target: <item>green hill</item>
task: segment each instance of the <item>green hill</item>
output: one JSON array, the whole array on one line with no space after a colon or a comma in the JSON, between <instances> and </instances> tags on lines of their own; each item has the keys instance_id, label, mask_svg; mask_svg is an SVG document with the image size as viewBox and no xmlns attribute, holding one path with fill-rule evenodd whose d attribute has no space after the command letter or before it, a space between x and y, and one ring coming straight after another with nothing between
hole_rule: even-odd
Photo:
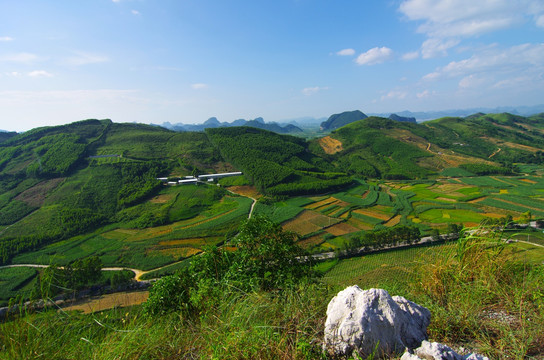
<instances>
[{"instance_id":1,"label":"green hill","mask_svg":"<svg viewBox=\"0 0 544 360\"><path fill-rule=\"evenodd\" d=\"M324 130L334 130L351 123L359 120L367 118L367 115L358 110L353 111L349 111L331 115L326 121L321 123L321 128Z\"/></svg>"},{"instance_id":2,"label":"green hill","mask_svg":"<svg viewBox=\"0 0 544 360\"><path fill-rule=\"evenodd\" d=\"M255 185L262 194L280 197L325 193L348 187L353 177L392 179L423 179L430 176L464 174L488 175L509 174L516 170L515 164L541 164L544 160L543 114L528 118L507 114L476 114L465 118L444 118L419 124L374 117L359 120L333 131L329 136L309 141L301 138L249 127L234 127L209 129L204 132L175 132L159 127L136 124L119 124L106 120L86 120L62 126L43 127L9 137L0 143L0 261L7 263L16 255L109 226L116 228L142 229L169 225L164 241L199 238L204 231L204 238L182 248L177 256L169 255L157 262L163 264L177 260L200 249L203 243L216 243L229 232L236 228L240 219L247 215L250 199L236 199L221 190L167 190L156 177L175 177L214 172L241 171L245 174L236 183ZM119 256L109 261L113 264L136 244L124 248L118 243ZM195 218L194 222L199 226L185 224L178 230L171 224ZM141 239L162 239L149 231ZM215 226L210 227L198 224L209 221ZM61 252L60 248L49 253Z\"/></svg>"},{"instance_id":3,"label":"green hill","mask_svg":"<svg viewBox=\"0 0 544 360\"><path fill-rule=\"evenodd\" d=\"M472 163L471 170L477 169L476 173L511 173L513 163L541 163L544 159L544 135L542 131L544 121L541 115L528 118L507 114L476 114L465 118L444 118L417 124L393 121L389 119L372 117L352 123L332 132L328 138L313 140L313 149L325 157L339 169L358 176L377 177L393 179L410 178L421 178L448 168L455 168ZM328 145L331 141L336 144L336 150L332 150Z\"/></svg>"}]
</instances>

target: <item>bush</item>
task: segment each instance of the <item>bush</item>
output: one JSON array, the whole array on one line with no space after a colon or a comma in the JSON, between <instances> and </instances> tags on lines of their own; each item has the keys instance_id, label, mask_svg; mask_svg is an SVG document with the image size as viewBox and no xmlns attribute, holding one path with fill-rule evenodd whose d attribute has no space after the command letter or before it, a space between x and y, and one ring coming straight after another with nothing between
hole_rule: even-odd
<instances>
[{"instance_id":1,"label":"bush","mask_svg":"<svg viewBox=\"0 0 544 360\"><path fill-rule=\"evenodd\" d=\"M144 307L147 314L151 315L173 311L181 311L187 314L195 311L217 306L224 294L236 291L248 292L258 290L281 291L317 276L310 261L305 259L305 252L295 244L297 237L294 233L283 231L281 226L263 217L257 216L246 221L240 228L240 232L233 242L237 249L233 251L211 247L202 254L194 257L189 267L182 269L175 275L164 278L155 283L150 292L150 297Z\"/></svg>"}]
</instances>

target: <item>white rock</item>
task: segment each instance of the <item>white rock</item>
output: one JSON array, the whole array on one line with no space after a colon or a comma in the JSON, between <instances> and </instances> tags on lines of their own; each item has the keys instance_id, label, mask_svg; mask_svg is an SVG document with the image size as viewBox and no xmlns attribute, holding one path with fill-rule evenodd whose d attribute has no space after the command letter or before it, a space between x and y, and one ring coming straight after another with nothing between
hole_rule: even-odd
<instances>
[{"instance_id":1,"label":"white rock","mask_svg":"<svg viewBox=\"0 0 544 360\"><path fill-rule=\"evenodd\" d=\"M410 352L409 351L405 352L401 358L401 360L489 360L488 358L481 355L475 354L471 354L464 356L458 354L452 349L446 345L434 342L423 341L420 347Z\"/></svg>"},{"instance_id":2,"label":"white rock","mask_svg":"<svg viewBox=\"0 0 544 360\"><path fill-rule=\"evenodd\" d=\"M351 286L340 292L331 301L328 306L323 349L334 356L352 355L355 351L359 356L365 357L371 354L376 350L378 355L389 355L402 353L406 347L415 348L426 338L426 329L430 321L430 313L427 309L396 295L393 299L384 289L371 289L363 291L357 286Z\"/></svg>"}]
</instances>

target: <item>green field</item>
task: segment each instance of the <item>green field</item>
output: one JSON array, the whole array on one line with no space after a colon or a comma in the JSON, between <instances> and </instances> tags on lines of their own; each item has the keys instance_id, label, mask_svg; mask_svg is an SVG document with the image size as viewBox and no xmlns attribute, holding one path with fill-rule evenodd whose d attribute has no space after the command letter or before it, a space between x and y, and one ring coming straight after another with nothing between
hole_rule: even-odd
<instances>
[{"instance_id":1,"label":"green field","mask_svg":"<svg viewBox=\"0 0 544 360\"><path fill-rule=\"evenodd\" d=\"M235 231L242 220L246 219L252 200L247 198L226 196L222 200L215 203L197 216L167 225L143 229L120 227L114 224L98 230L89 235L75 237L49 245L37 251L21 254L14 258L14 263L34 263L47 264L54 263L65 264L80 258L96 255L100 257L105 266L123 266L146 270L153 269L186 258L199 251L203 246L217 244L225 240L225 236ZM174 190L166 190L166 194Z\"/></svg>"},{"instance_id":2,"label":"green field","mask_svg":"<svg viewBox=\"0 0 544 360\"><path fill-rule=\"evenodd\" d=\"M18 295L25 297L29 296L35 284L35 281L38 270L34 268L22 267L15 267L13 268L4 268L0 269L0 306L5 306L10 298L16 297Z\"/></svg>"}]
</instances>

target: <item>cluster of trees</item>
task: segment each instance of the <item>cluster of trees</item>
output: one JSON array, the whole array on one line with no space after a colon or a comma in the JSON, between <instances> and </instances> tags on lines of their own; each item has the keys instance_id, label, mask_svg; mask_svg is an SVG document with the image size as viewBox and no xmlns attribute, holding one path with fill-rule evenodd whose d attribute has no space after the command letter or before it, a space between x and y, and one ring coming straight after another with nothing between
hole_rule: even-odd
<instances>
[{"instance_id":1,"label":"cluster of trees","mask_svg":"<svg viewBox=\"0 0 544 360\"><path fill-rule=\"evenodd\" d=\"M0 225L6 225L11 224L17 221L27 215L31 212L36 209L36 208L29 205L24 202L16 200L12 200L5 206L1 209L0 216Z\"/></svg>"},{"instance_id":2,"label":"cluster of trees","mask_svg":"<svg viewBox=\"0 0 544 360\"><path fill-rule=\"evenodd\" d=\"M155 162L127 162L125 163L120 163L121 171L122 186L119 191L118 196L118 204L120 208L130 206L138 203L159 189L162 183L156 179L164 170L164 168L161 163Z\"/></svg>"},{"instance_id":3,"label":"cluster of trees","mask_svg":"<svg viewBox=\"0 0 544 360\"><path fill-rule=\"evenodd\" d=\"M73 261L65 266L61 266L53 264L48 267L40 274L37 285L40 297L46 299L62 292L73 292L97 283L102 277L102 272L103 262L96 256L93 256Z\"/></svg>"},{"instance_id":4,"label":"cluster of trees","mask_svg":"<svg viewBox=\"0 0 544 360\"><path fill-rule=\"evenodd\" d=\"M406 179L423 177L430 172L417 164L418 159L432 155L412 145L389 136L383 131L394 127L411 128L416 124L400 123L387 119L371 117L362 122L354 123L335 131L330 135L342 141L344 151L329 156L341 169L349 173L364 177L391 179Z\"/></svg>"},{"instance_id":5,"label":"cluster of trees","mask_svg":"<svg viewBox=\"0 0 544 360\"><path fill-rule=\"evenodd\" d=\"M58 134L44 137L39 140L33 150L37 159L26 168L27 176L34 177L56 177L66 175L77 163L82 157L86 149L86 145L82 141L79 136L72 134Z\"/></svg>"},{"instance_id":6,"label":"cluster of trees","mask_svg":"<svg viewBox=\"0 0 544 360\"><path fill-rule=\"evenodd\" d=\"M107 221L106 217L89 209L73 208L63 207L55 210L49 218L49 221L40 228L26 235L6 237L0 239L0 265L9 263L14 256L20 253L36 250L45 245L53 242L63 240L76 235L90 231L103 224Z\"/></svg>"},{"instance_id":7,"label":"cluster of trees","mask_svg":"<svg viewBox=\"0 0 544 360\"><path fill-rule=\"evenodd\" d=\"M347 185L352 181L343 174L329 172L334 169L307 151L307 144L304 139L285 135L280 135L262 130L248 127L237 127L235 128L224 128L206 129L207 134L214 145L218 147L223 157L243 170L245 176L252 180L255 185L262 191L271 195L294 195L324 192Z\"/></svg>"},{"instance_id":8,"label":"cluster of trees","mask_svg":"<svg viewBox=\"0 0 544 360\"><path fill-rule=\"evenodd\" d=\"M363 247L370 249L380 249L391 246L395 246L401 244L411 244L420 240L421 236L420 228L414 226L398 225L393 227L374 231L366 232L358 236L352 236L349 240L345 242L344 247L348 252L355 251Z\"/></svg>"},{"instance_id":9,"label":"cluster of trees","mask_svg":"<svg viewBox=\"0 0 544 360\"><path fill-rule=\"evenodd\" d=\"M492 175L514 175L514 169L512 168L502 167L479 163L480 164L471 163L469 164L461 164L460 166L461 168L479 176Z\"/></svg>"},{"instance_id":10,"label":"cluster of trees","mask_svg":"<svg viewBox=\"0 0 544 360\"><path fill-rule=\"evenodd\" d=\"M214 247L208 248L203 254L194 257L189 267L181 270L175 275L164 277L157 281L152 287L148 301L144 305L145 312L151 315L165 313L171 311L183 311L187 314L215 304L220 301L224 291L238 291L242 292L257 291L279 291L313 279L317 276L310 260L302 249L296 245L297 235L283 230L281 226L263 217L257 216L246 221L240 228L240 233L231 241L237 250L231 251Z\"/></svg>"}]
</instances>

